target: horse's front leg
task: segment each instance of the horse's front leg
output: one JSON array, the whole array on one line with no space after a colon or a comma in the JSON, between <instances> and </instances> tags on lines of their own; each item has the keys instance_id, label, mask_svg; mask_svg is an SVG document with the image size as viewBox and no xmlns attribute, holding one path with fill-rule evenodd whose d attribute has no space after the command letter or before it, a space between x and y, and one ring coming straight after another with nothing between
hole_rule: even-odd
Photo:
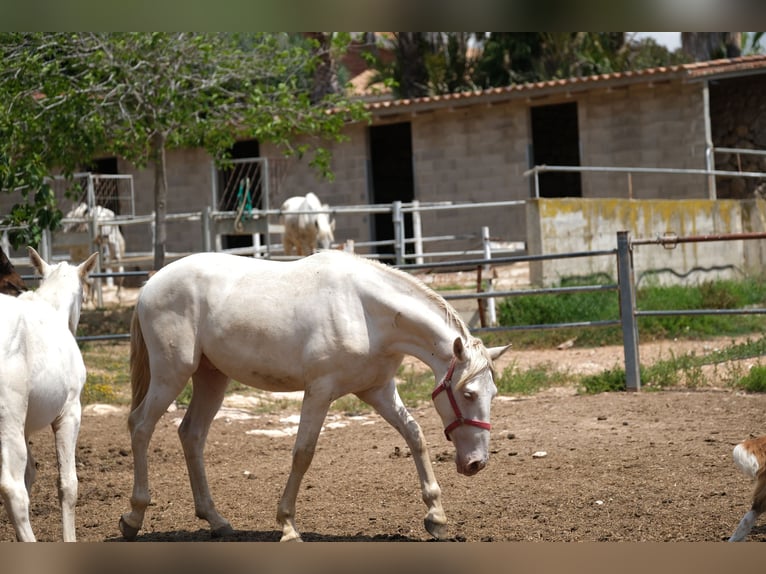
<instances>
[{"instance_id":1,"label":"horse's front leg","mask_svg":"<svg viewBox=\"0 0 766 574\"><path fill-rule=\"evenodd\" d=\"M422 498L428 509L427 513L424 519L424 526L431 535L440 540L447 537L447 519L441 501L441 490L436 480L431 463L424 435L418 423L407 410L396 389L395 383L392 378L386 385L356 395L371 406L390 424L399 432L406 442L412 454L420 480Z\"/></svg>"},{"instance_id":2,"label":"horse's front leg","mask_svg":"<svg viewBox=\"0 0 766 574\"><path fill-rule=\"evenodd\" d=\"M75 517L75 510L78 494L78 480L76 472L75 450L80 427L81 411L79 400L74 400L66 408L65 413L53 422L52 426L55 437L56 452L59 472L58 481L58 492L62 515L63 537L64 542L76 542Z\"/></svg>"},{"instance_id":3,"label":"horse's front leg","mask_svg":"<svg viewBox=\"0 0 766 574\"><path fill-rule=\"evenodd\" d=\"M302 479L311 464L322 425L333 399L325 394L307 390L303 400L298 431L293 451L293 456L291 470L282 496L278 505L277 516L277 522L282 528L282 542L293 541L302 541L295 523L295 508L297 496Z\"/></svg>"},{"instance_id":4,"label":"horse's front leg","mask_svg":"<svg viewBox=\"0 0 766 574\"><path fill-rule=\"evenodd\" d=\"M201 367L193 377L193 394L188 410L179 427L178 432L183 448L195 505L195 513L198 518L206 520L210 524L212 537L224 536L232 533L231 524L217 512L210 493L204 465L204 446L211 423L222 403L229 378L218 371Z\"/></svg>"}]
</instances>

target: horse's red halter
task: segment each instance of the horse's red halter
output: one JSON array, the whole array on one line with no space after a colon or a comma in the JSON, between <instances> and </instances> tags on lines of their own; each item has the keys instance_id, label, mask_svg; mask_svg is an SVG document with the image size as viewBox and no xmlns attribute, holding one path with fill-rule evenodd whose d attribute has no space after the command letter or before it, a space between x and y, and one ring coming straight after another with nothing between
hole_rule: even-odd
<instances>
[{"instance_id":1,"label":"horse's red halter","mask_svg":"<svg viewBox=\"0 0 766 574\"><path fill-rule=\"evenodd\" d=\"M473 426L484 429L490 430L491 426L490 423L473 419L465 419L462 415L453 393L451 385L452 377L456 363L456 358L453 356L448 370L444 377L431 394L434 400L436 396L443 391L447 391L447 395L456 417L454 421L445 427L444 432L448 441L452 440L449 433L462 424Z\"/></svg>"}]
</instances>

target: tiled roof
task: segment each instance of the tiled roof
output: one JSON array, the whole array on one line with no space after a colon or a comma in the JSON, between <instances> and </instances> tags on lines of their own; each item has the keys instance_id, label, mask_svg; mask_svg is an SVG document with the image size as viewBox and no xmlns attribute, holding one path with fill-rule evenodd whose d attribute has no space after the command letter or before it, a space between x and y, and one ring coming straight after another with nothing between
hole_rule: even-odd
<instances>
[{"instance_id":1,"label":"tiled roof","mask_svg":"<svg viewBox=\"0 0 766 574\"><path fill-rule=\"evenodd\" d=\"M688 81L750 73L766 73L766 54L735 58L706 61L665 67L660 67L631 71L520 84L482 90L423 97L369 102L367 106L370 111L381 113L388 111L402 112L429 109L442 106L465 105L510 99L515 96L533 97L550 93L580 91L598 88L640 83L648 83L671 80Z\"/></svg>"}]
</instances>

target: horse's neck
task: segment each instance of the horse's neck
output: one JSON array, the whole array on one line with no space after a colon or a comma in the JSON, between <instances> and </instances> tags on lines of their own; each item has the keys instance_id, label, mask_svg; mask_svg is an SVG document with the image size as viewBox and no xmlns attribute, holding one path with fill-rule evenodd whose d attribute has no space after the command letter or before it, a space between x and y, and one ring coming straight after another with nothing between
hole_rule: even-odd
<instances>
[{"instance_id":1,"label":"horse's neck","mask_svg":"<svg viewBox=\"0 0 766 574\"><path fill-rule=\"evenodd\" d=\"M452 357L454 340L458 337L465 339L467 335L464 325L444 301L431 296L417 285L407 286L403 289L382 289L378 291L390 294L382 300L393 317L396 334L391 344L392 349L418 358L430 367L435 373L444 372Z\"/></svg>"},{"instance_id":2,"label":"horse's neck","mask_svg":"<svg viewBox=\"0 0 766 574\"><path fill-rule=\"evenodd\" d=\"M59 290L50 288L50 286L42 285L37 290L26 292L19 296L29 300L43 302L52 308L55 316L62 322L66 324L70 331L75 334L80 315L80 307L74 301Z\"/></svg>"}]
</instances>

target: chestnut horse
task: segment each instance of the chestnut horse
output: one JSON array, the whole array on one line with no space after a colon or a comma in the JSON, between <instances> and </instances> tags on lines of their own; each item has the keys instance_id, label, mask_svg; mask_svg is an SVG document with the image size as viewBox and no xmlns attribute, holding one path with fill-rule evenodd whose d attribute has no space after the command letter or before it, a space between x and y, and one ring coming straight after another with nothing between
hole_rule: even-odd
<instances>
[{"instance_id":1,"label":"chestnut horse","mask_svg":"<svg viewBox=\"0 0 766 574\"><path fill-rule=\"evenodd\" d=\"M27 289L21 277L16 271L13 265L1 247L0 250L0 294L17 296L27 290Z\"/></svg>"}]
</instances>

